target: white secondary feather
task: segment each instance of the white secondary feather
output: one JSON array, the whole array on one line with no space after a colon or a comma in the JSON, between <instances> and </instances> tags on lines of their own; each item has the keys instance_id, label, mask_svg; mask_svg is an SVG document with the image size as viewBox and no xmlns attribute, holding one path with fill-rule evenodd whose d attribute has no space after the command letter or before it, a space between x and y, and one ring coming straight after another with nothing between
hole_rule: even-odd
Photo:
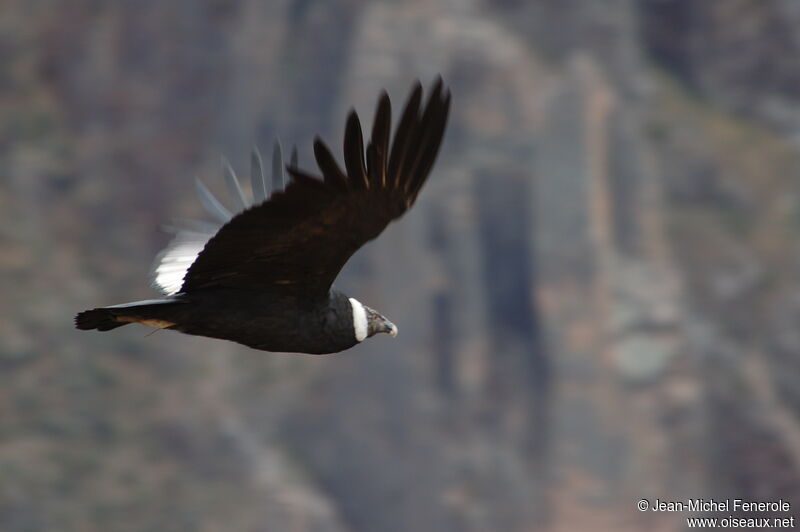
<instances>
[{"instance_id":1,"label":"white secondary feather","mask_svg":"<svg viewBox=\"0 0 800 532\"><path fill-rule=\"evenodd\" d=\"M368 331L368 324L366 311L361 303L354 298L349 298L352 308L353 322L356 340L361 343L367 337Z\"/></svg>"},{"instance_id":2,"label":"white secondary feather","mask_svg":"<svg viewBox=\"0 0 800 532\"><path fill-rule=\"evenodd\" d=\"M236 214L249 206L262 201L270 195L262 168L261 156L254 147L251 162L251 179L255 197L249 199L244 196L235 173L228 162L223 157L223 171L226 183L239 208L233 214L217 199L199 179L195 179L195 189L202 205L211 215L218 219L220 223L213 223L194 221L183 221L179 227L168 228L175 236L167 246L156 258L151 272L152 284L163 293L169 296L179 292L187 272L207 243L220 228ZM276 185L274 190L281 190L284 181L282 159L280 146L277 142L273 151L273 181ZM296 160L292 164L296 166Z\"/></svg>"},{"instance_id":3,"label":"white secondary feather","mask_svg":"<svg viewBox=\"0 0 800 532\"><path fill-rule=\"evenodd\" d=\"M152 273L153 284L166 295L174 295L180 290L186 273L214 232L183 230L178 229L173 239L163 251L157 256Z\"/></svg>"}]
</instances>

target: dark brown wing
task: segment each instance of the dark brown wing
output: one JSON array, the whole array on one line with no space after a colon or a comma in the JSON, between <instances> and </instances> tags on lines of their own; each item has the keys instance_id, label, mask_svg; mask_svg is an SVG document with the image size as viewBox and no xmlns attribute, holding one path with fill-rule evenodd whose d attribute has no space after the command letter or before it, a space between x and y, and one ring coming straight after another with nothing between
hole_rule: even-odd
<instances>
[{"instance_id":1,"label":"dark brown wing","mask_svg":"<svg viewBox=\"0 0 800 532\"><path fill-rule=\"evenodd\" d=\"M421 110L422 86L416 82L403 112L390 149L389 142L391 115L390 100L385 92L379 97L372 133L365 153L360 122L354 110L348 117L344 140L344 156L346 171L342 171L327 147L319 138L315 140L314 151L323 179L308 174L295 167L287 168L293 178L284 191L273 194L269 200L234 217L211 238L187 272L180 291L186 292L209 287L275 291L309 298L324 297L341 269L356 250L382 232L389 222L399 217L413 204L436 158L446 125L450 101L450 93L438 78L424 107Z\"/></svg>"}]
</instances>

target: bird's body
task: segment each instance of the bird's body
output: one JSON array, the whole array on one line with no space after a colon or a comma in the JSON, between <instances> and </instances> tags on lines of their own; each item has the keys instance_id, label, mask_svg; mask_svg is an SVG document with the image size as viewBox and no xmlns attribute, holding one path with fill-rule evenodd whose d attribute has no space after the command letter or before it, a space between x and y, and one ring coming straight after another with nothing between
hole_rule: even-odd
<instances>
[{"instance_id":1,"label":"bird's body","mask_svg":"<svg viewBox=\"0 0 800 532\"><path fill-rule=\"evenodd\" d=\"M207 289L159 300L128 304L89 311L84 320L97 319L101 331L132 323L140 323L161 329L177 330L184 333L234 341L255 349L277 352L297 352L315 354L325 354L345 350L357 344L351 304L348 297L332 289L327 300L314 300L306 303L263 291L241 292L237 290ZM297 327L298 317L302 317L303 328Z\"/></svg>"},{"instance_id":2,"label":"bird's body","mask_svg":"<svg viewBox=\"0 0 800 532\"><path fill-rule=\"evenodd\" d=\"M284 190L267 195L259 160L254 153L253 205L232 217L202 185L200 191L204 205L226 223L219 228L197 223L178 232L172 243L159 257L155 269L155 284L165 292L166 298L92 309L78 314L75 325L81 329L108 330L131 323L233 341L259 350L324 354L342 351L377 333L397 334L397 328L380 314L332 288L333 281L350 256L366 242L378 236L389 223L403 214L413 203L432 166L444 133L450 98L439 79L420 114L421 88L418 83L407 102L390 150L389 143L391 109L385 92L380 99L370 140L365 153L359 119L353 111L348 118L344 147L346 172L341 170L326 146L317 138L314 148L322 179L307 174L292 164L287 168L293 179ZM246 204L234 174L229 169L231 190L235 191L243 208Z\"/></svg>"}]
</instances>

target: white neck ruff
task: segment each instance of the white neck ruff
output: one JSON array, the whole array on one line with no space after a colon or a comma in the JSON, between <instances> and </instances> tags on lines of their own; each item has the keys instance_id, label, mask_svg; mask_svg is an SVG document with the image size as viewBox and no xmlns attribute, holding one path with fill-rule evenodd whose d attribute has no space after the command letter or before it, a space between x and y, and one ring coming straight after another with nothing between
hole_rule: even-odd
<instances>
[{"instance_id":1,"label":"white neck ruff","mask_svg":"<svg viewBox=\"0 0 800 532\"><path fill-rule=\"evenodd\" d=\"M354 298L349 298L352 307L353 323L355 334L355 338L358 342L362 342L367 337L368 331L368 326L367 315L363 305L359 301Z\"/></svg>"}]
</instances>

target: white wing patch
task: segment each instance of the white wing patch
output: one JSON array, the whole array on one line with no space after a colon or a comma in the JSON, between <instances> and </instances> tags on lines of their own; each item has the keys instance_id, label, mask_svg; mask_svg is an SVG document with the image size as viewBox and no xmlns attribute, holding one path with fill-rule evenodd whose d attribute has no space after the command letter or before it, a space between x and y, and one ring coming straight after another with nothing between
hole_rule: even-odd
<instances>
[{"instance_id":1,"label":"white wing patch","mask_svg":"<svg viewBox=\"0 0 800 532\"><path fill-rule=\"evenodd\" d=\"M184 230L179 229L175 231L175 236L165 249L157 257L152 272L153 285L166 295L175 295L180 289L187 271L211 237L215 234L216 230L208 231Z\"/></svg>"},{"instance_id":2,"label":"white wing patch","mask_svg":"<svg viewBox=\"0 0 800 532\"><path fill-rule=\"evenodd\" d=\"M220 228L236 214L249 206L262 202L271 195L270 188L275 191L282 190L285 183L280 143L276 141L273 151L273 187L268 186L263 172L261 156L255 147L251 157L251 178L253 198L249 199L243 194L238 178L228 162L223 158L222 162L225 181L239 209L233 214L221 204L199 179L195 179L195 189L202 205L219 223L184 221L177 227L168 228L175 236L167 246L156 258L151 272L152 284L165 295L173 295L179 292L187 272L207 243ZM296 149L292 154L291 166L297 166Z\"/></svg>"}]
</instances>

